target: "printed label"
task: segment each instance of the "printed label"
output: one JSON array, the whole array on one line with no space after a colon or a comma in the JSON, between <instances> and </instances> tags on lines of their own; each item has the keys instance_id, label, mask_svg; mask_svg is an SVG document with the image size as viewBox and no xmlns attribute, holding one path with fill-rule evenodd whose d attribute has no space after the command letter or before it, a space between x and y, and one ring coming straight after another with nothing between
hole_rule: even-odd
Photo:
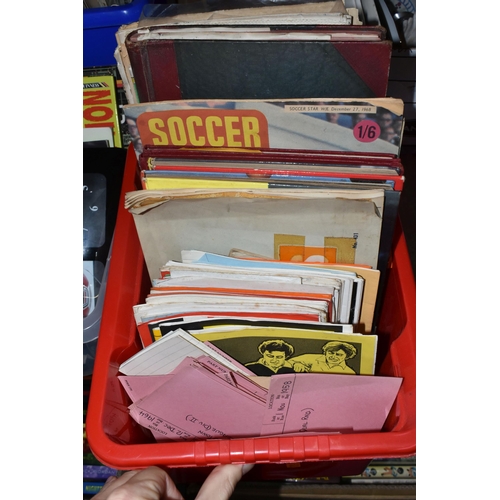
<instances>
[{"instance_id":1,"label":"printed label","mask_svg":"<svg viewBox=\"0 0 500 500\"><path fill-rule=\"evenodd\" d=\"M158 112L149 112L138 115L137 124L140 136L144 144L172 146L220 147L227 148L269 148L269 140L267 119L261 112L254 110L206 109L189 109Z\"/></svg>"},{"instance_id":2,"label":"printed label","mask_svg":"<svg viewBox=\"0 0 500 500\"><path fill-rule=\"evenodd\" d=\"M375 122L371 120L362 120L354 126L353 131L354 136L358 141L367 143L372 142L379 138L381 133L380 126Z\"/></svg>"},{"instance_id":3,"label":"printed label","mask_svg":"<svg viewBox=\"0 0 500 500\"><path fill-rule=\"evenodd\" d=\"M284 110L288 112L309 113L361 113L372 114L377 112L377 106L361 105L319 105L304 104L300 105L285 105Z\"/></svg>"}]
</instances>

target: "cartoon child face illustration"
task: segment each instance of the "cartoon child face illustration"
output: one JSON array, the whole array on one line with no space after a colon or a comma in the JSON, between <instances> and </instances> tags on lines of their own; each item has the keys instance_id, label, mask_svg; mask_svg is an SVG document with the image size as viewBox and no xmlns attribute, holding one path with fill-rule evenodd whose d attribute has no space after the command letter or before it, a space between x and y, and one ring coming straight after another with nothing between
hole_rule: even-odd
<instances>
[{"instance_id":1,"label":"cartoon child face illustration","mask_svg":"<svg viewBox=\"0 0 500 500\"><path fill-rule=\"evenodd\" d=\"M350 343L338 341L330 341L322 346L322 355L310 353L303 354L287 360L293 367L294 371L299 373L306 372L320 372L337 373L356 374L355 370L346 364L346 361L353 358L357 353L356 347Z\"/></svg>"},{"instance_id":2,"label":"cartoon child face illustration","mask_svg":"<svg viewBox=\"0 0 500 500\"><path fill-rule=\"evenodd\" d=\"M330 366L337 366L335 365L345 366L345 361L352 358L356 355L356 348L352 345L348 343L336 341L332 341L325 344L322 349L324 354L326 363Z\"/></svg>"},{"instance_id":3,"label":"cartoon child face illustration","mask_svg":"<svg viewBox=\"0 0 500 500\"><path fill-rule=\"evenodd\" d=\"M263 353L263 363L268 366L275 370L284 365L286 359L286 355L284 351L273 351L265 350Z\"/></svg>"},{"instance_id":4,"label":"cartoon child face illustration","mask_svg":"<svg viewBox=\"0 0 500 500\"><path fill-rule=\"evenodd\" d=\"M330 350L325 352L325 354L326 360L329 365L338 365L342 363L346 360L347 355L345 351L343 349L340 349L336 350Z\"/></svg>"},{"instance_id":5,"label":"cartoon child face illustration","mask_svg":"<svg viewBox=\"0 0 500 500\"><path fill-rule=\"evenodd\" d=\"M294 351L294 347L281 339L277 339L275 340L266 340L259 345L258 350L261 356L257 361L248 363L245 365L258 375L270 375L280 373L294 373L293 367L287 361Z\"/></svg>"}]
</instances>

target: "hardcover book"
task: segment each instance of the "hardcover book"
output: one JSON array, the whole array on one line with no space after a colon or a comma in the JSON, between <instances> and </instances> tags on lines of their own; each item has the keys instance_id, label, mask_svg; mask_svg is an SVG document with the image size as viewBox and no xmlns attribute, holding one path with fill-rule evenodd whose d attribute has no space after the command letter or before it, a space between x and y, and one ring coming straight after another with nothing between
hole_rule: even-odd
<instances>
[{"instance_id":1,"label":"hardcover book","mask_svg":"<svg viewBox=\"0 0 500 500\"><path fill-rule=\"evenodd\" d=\"M200 12L149 19L123 26L116 32L117 46L115 58L123 80L127 82L129 103L182 99L249 99L335 97L381 97L386 96L392 43L386 40L386 30L381 26L360 25L356 24L341 0L326 2L308 2L223 10L213 5L206 8L210 12Z\"/></svg>"},{"instance_id":2,"label":"hardcover book","mask_svg":"<svg viewBox=\"0 0 500 500\"><path fill-rule=\"evenodd\" d=\"M387 89L392 46L391 41L351 41L274 39L270 40L253 39L229 40L219 39L191 40L187 39L143 38L137 33L131 33L125 41L135 82L139 102L188 99L254 99L344 97L348 98L363 97L385 97Z\"/></svg>"}]
</instances>

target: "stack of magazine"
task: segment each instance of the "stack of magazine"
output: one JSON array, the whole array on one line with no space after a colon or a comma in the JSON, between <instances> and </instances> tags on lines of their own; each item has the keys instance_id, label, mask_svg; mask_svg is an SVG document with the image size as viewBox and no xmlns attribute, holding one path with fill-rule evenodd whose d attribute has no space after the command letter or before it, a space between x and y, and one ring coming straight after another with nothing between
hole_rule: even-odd
<instances>
[{"instance_id":1,"label":"stack of magazine","mask_svg":"<svg viewBox=\"0 0 500 500\"><path fill-rule=\"evenodd\" d=\"M404 179L404 170L399 158L400 143L403 127L403 102L390 98L362 100L327 99L252 101L167 101L124 106L125 116L136 136L134 143L143 190L127 194L126 207L133 213L151 279L158 277L161 267L169 260L180 260L182 250L202 250L228 256L231 249L236 248L264 259L294 262L313 262L367 267L380 272L378 303L368 314L362 310L363 321L355 321L358 331L371 332L376 322L391 253L392 241ZM389 118L397 132L398 141L388 141L382 135L382 124Z\"/></svg>"},{"instance_id":2,"label":"stack of magazine","mask_svg":"<svg viewBox=\"0 0 500 500\"><path fill-rule=\"evenodd\" d=\"M119 29L116 57L129 100L123 111L133 143L128 154L137 156L139 190L125 194L125 208L132 214L151 281L150 291L133 310L142 349L121 364L120 380L131 401L130 416L160 441L251 437L301 433L380 431L390 410L403 379L377 376L377 323L391 261L392 242L405 175L399 157L404 125L402 100L386 97L391 45L382 26L365 24L340 1L322 2L282 2L274 6L253 3L237 9L218 9L146 19ZM342 400L343 412L331 411Z\"/></svg>"}]
</instances>

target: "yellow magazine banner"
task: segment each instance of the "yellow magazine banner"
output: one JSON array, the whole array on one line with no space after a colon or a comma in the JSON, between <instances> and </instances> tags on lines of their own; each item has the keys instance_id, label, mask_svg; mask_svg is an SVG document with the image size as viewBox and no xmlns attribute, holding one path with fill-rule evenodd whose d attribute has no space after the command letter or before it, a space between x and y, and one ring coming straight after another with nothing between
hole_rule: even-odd
<instances>
[{"instance_id":1,"label":"yellow magazine banner","mask_svg":"<svg viewBox=\"0 0 500 500\"><path fill-rule=\"evenodd\" d=\"M109 145L111 147L122 147L121 133L114 77L110 75L105 75L101 76L83 76L83 129L99 129L103 130L112 129L113 139L114 143Z\"/></svg>"}]
</instances>

